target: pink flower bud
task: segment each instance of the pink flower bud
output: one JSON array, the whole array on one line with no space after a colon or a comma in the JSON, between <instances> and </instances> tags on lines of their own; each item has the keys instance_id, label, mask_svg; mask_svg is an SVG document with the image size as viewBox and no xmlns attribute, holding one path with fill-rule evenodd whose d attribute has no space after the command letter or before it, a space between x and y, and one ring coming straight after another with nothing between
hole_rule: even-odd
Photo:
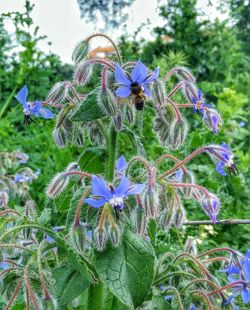
<instances>
[{"instance_id":1,"label":"pink flower bud","mask_svg":"<svg viewBox=\"0 0 250 310\"><path fill-rule=\"evenodd\" d=\"M48 198L55 198L61 194L67 186L69 181L69 178L63 175L65 174L61 173L57 173L59 174L55 175L49 184L46 190L46 195L47 193Z\"/></svg>"},{"instance_id":2,"label":"pink flower bud","mask_svg":"<svg viewBox=\"0 0 250 310\"><path fill-rule=\"evenodd\" d=\"M77 67L76 68L74 75L74 80L77 85L79 85L83 86L87 84L91 77L93 69L93 66L88 62L90 61L84 61L80 63L79 63Z\"/></svg>"}]
</instances>

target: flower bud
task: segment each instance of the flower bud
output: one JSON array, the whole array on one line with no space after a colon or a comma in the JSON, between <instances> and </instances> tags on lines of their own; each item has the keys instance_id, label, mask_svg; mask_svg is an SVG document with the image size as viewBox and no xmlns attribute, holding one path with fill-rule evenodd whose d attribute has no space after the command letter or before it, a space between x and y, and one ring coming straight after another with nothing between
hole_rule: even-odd
<instances>
[{"instance_id":1,"label":"flower bud","mask_svg":"<svg viewBox=\"0 0 250 310\"><path fill-rule=\"evenodd\" d=\"M7 192L8 191L0 191L0 208L5 207L7 207L8 206L9 196Z\"/></svg>"},{"instance_id":2,"label":"flower bud","mask_svg":"<svg viewBox=\"0 0 250 310\"><path fill-rule=\"evenodd\" d=\"M119 114L111 119L113 119L114 126L115 125L117 131L121 131L123 127L123 119L122 115Z\"/></svg>"},{"instance_id":3,"label":"flower bud","mask_svg":"<svg viewBox=\"0 0 250 310\"><path fill-rule=\"evenodd\" d=\"M63 128L55 128L53 131L53 137L55 142L59 148L63 148L66 147L67 143L67 134Z\"/></svg>"},{"instance_id":4,"label":"flower bud","mask_svg":"<svg viewBox=\"0 0 250 310\"><path fill-rule=\"evenodd\" d=\"M133 125L135 121L135 110L134 105L132 105L128 103L127 105L126 103L126 112L125 110L126 116L127 121L128 119L129 124Z\"/></svg>"},{"instance_id":5,"label":"flower bud","mask_svg":"<svg viewBox=\"0 0 250 310\"><path fill-rule=\"evenodd\" d=\"M186 241L184 249L185 249L185 252L189 253L194 256L198 255L197 254L197 250L196 241L192 238L189 237Z\"/></svg>"},{"instance_id":6,"label":"flower bud","mask_svg":"<svg viewBox=\"0 0 250 310\"><path fill-rule=\"evenodd\" d=\"M169 131L170 130L169 138L168 142L171 147L175 150L177 150L184 142L187 134L188 128L186 120L185 121L182 117L180 120L174 120L170 125Z\"/></svg>"},{"instance_id":7,"label":"flower bud","mask_svg":"<svg viewBox=\"0 0 250 310\"><path fill-rule=\"evenodd\" d=\"M170 227L174 219L176 212L177 207L176 202L177 202L175 198L176 195L174 191L172 190L167 190L164 188L160 196L161 205L163 208L163 209L160 215L160 219L159 221L161 228L165 231L167 231Z\"/></svg>"},{"instance_id":8,"label":"flower bud","mask_svg":"<svg viewBox=\"0 0 250 310\"><path fill-rule=\"evenodd\" d=\"M64 82L59 82L54 85L50 91L48 95L47 100L49 103L58 104L64 101L67 97L68 92L70 87L70 82L66 81L62 81Z\"/></svg>"},{"instance_id":9,"label":"flower bud","mask_svg":"<svg viewBox=\"0 0 250 310\"><path fill-rule=\"evenodd\" d=\"M119 227L118 226L118 225L113 226L115 227L110 227L109 234L111 241L113 246L116 247L119 245L121 237L121 231Z\"/></svg>"},{"instance_id":10,"label":"flower bud","mask_svg":"<svg viewBox=\"0 0 250 310\"><path fill-rule=\"evenodd\" d=\"M42 299L42 307L43 305L42 309L51 310L56 310L57 308L57 304L56 299L50 296L45 297L47 298Z\"/></svg>"},{"instance_id":11,"label":"flower bud","mask_svg":"<svg viewBox=\"0 0 250 310\"><path fill-rule=\"evenodd\" d=\"M74 80L77 85L79 85L83 86L87 84L91 77L93 69L92 65L88 62L90 61L84 61L80 63L79 64L76 68L74 75Z\"/></svg>"},{"instance_id":12,"label":"flower bud","mask_svg":"<svg viewBox=\"0 0 250 310\"><path fill-rule=\"evenodd\" d=\"M100 129L95 122L90 122L87 129L88 129L88 134L90 142L93 144L101 145L104 144L104 138L102 132L101 133Z\"/></svg>"},{"instance_id":13,"label":"flower bud","mask_svg":"<svg viewBox=\"0 0 250 310\"><path fill-rule=\"evenodd\" d=\"M151 190L148 190L145 195L144 200L144 204L146 216L149 218L153 218L155 219L157 217L159 205L158 195L155 189Z\"/></svg>"},{"instance_id":14,"label":"flower bud","mask_svg":"<svg viewBox=\"0 0 250 310\"><path fill-rule=\"evenodd\" d=\"M81 127L77 125L75 126L74 127L75 130L73 130L71 138L71 144L72 144L79 147L83 147L84 145L85 139L83 127Z\"/></svg>"},{"instance_id":15,"label":"flower bud","mask_svg":"<svg viewBox=\"0 0 250 310\"><path fill-rule=\"evenodd\" d=\"M187 100L191 103L193 103L193 99L194 99L198 100L199 96L199 92L195 84L191 82L185 82L182 89L183 89L183 93Z\"/></svg>"},{"instance_id":16,"label":"flower bud","mask_svg":"<svg viewBox=\"0 0 250 310\"><path fill-rule=\"evenodd\" d=\"M177 71L177 75L180 80L184 80L194 83L196 82L196 79L195 78L189 69L185 67L178 67Z\"/></svg>"},{"instance_id":17,"label":"flower bud","mask_svg":"<svg viewBox=\"0 0 250 310\"><path fill-rule=\"evenodd\" d=\"M82 41L78 43L75 48L72 55L72 59L75 64L77 64L86 58L88 54L89 50L89 42L87 41Z\"/></svg>"},{"instance_id":18,"label":"flower bud","mask_svg":"<svg viewBox=\"0 0 250 310\"><path fill-rule=\"evenodd\" d=\"M99 106L105 111L107 115L111 116L115 116L117 113L117 103L115 98L113 94L110 90L111 89L106 88L105 90L101 90L98 94L97 99Z\"/></svg>"},{"instance_id":19,"label":"flower bud","mask_svg":"<svg viewBox=\"0 0 250 310\"><path fill-rule=\"evenodd\" d=\"M18 162L21 164L25 164L29 158L30 157L26 154L21 152L15 152L15 158L20 161Z\"/></svg>"},{"instance_id":20,"label":"flower bud","mask_svg":"<svg viewBox=\"0 0 250 310\"><path fill-rule=\"evenodd\" d=\"M101 228L97 227L95 231L95 235L94 238L95 236L96 246L98 251L102 251L104 248L106 244L107 238L107 232L105 227L103 228Z\"/></svg>"},{"instance_id":21,"label":"flower bud","mask_svg":"<svg viewBox=\"0 0 250 310\"><path fill-rule=\"evenodd\" d=\"M203 116L203 120L206 126L210 129L216 134L218 134L218 126L222 124L222 120L220 115L217 110L213 109L204 109Z\"/></svg>"},{"instance_id":22,"label":"flower bud","mask_svg":"<svg viewBox=\"0 0 250 310\"><path fill-rule=\"evenodd\" d=\"M143 208L139 206L138 206L134 209L133 216L133 220L136 232L142 236L145 236L147 227L147 223L148 221Z\"/></svg>"},{"instance_id":23,"label":"flower bud","mask_svg":"<svg viewBox=\"0 0 250 310\"><path fill-rule=\"evenodd\" d=\"M178 228L181 228L183 224L186 219L186 212L184 208L181 203L180 199L177 195L176 198L178 204L175 215L173 221L173 225Z\"/></svg>"},{"instance_id":24,"label":"flower bud","mask_svg":"<svg viewBox=\"0 0 250 310\"><path fill-rule=\"evenodd\" d=\"M66 175L65 177L63 173L58 173L58 174L54 176L47 188L46 191L48 198L55 198L61 194L67 186L69 181L69 177L68 179Z\"/></svg>"},{"instance_id":25,"label":"flower bud","mask_svg":"<svg viewBox=\"0 0 250 310\"><path fill-rule=\"evenodd\" d=\"M208 215L213 222L214 223L218 222L217 221L217 218L216 218L220 210L220 206L221 206L219 199L213 194L209 193L209 196L205 196L201 201L201 205L206 214Z\"/></svg>"},{"instance_id":26,"label":"flower bud","mask_svg":"<svg viewBox=\"0 0 250 310\"><path fill-rule=\"evenodd\" d=\"M79 252L83 252L85 248L86 238L85 233L85 229L83 225L79 224L80 225L73 225L70 233L72 242L75 249Z\"/></svg>"},{"instance_id":27,"label":"flower bud","mask_svg":"<svg viewBox=\"0 0 250 310\"><path fill-rule=\"evenodd\" d=\"M156 104L162 106L166 103L166 93L164 85L162 81L160 80L155 80L153 84L152 82L152 87L151 89L152 93L152 97L155 103Z\"/></svg>"}]
</instances>

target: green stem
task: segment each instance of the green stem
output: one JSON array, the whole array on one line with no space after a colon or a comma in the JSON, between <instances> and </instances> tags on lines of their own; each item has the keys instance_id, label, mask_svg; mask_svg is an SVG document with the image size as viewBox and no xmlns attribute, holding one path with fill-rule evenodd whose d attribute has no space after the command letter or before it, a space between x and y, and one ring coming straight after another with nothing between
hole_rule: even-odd
<instances>
[{"instance_id":1,"label":"green stem","mask_svg":"<svg viewBox=\"0 0 250 310\"><path fill-rule=\"evenodd\" d=\"M88 290L88 304L87 309L90 310L103 310L103 285L100 281L98 284L91 284Z\"/></svg>"},{"instance_id":2,"label":"green stem","mask_svg":"<svg viewBox=\"0 0 250 310\"><path fill-rule=\"evenodd\" d=\"M106 168L106 172L105 177L107 181L112 181L114 176L114 172L116 156L117 140L117 132L114 125L112 123L111 125L109 135L109 137L107 147L108 156Z\"/></svg>"},{"instance_id":3,"label":"green stem","mask_svg":"<svg viewBox=\"0 0 250 310\"><path fill-rule=\"evenodd\" d=\"M15 94L17 89L17 86L15 86L12 91L8 98L7 99L5 103L0 112L0 118L2 118L2 117L11 101Z\"/></svg>"}]
</instances>

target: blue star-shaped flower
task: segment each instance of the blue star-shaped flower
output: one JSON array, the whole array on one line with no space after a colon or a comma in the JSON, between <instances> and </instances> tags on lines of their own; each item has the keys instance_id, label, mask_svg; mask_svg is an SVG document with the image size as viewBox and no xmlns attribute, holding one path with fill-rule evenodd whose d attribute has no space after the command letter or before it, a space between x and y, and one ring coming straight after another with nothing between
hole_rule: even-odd
<instances>
[{"instance_id":1,"label":"blue star-shaped flower","mask_svg":"<svg viewBox=\"0 0 250 310\"><path fill-rule=\"evenodd\" d=\"M28 88L26 84L18 93L16 96L16 99L20 102L23 107L23 111L25 116L25 122L28 123L32 120L31 117L32 115L35 116L35 117L40 116L46 119L50 119L53 118L53 113L48 109L42 107L42 103L39 101L31 102L27 102L28 90Z\"/></svg>"},{"instance_id":2,"label":"blue star-shaped flower","mask_svg":"<svg viewBox=\"0 0 250 310\"><path fill-rule=\"evenodd\" d=\"M94 175L92 178L92 194L97 198L89 198L85 199L86 203L95 208L99 208L105 204L105 203L109 203L116 211L122 210L124 206L124 200L127 196L132 195L140 194L144 188L144 184L130 184L129 180L124 176L122 178L119 185L115 188L111 187L108 187L104 180Z\"/></svg>"},{"instance_id":3,"label":"blue star-shaped flower","mask_svg":"<svg viewBox=\"0 0 250 310\"><path fill-rule=\"evenodd\" d=\"M116 90L116 95L123 98L129 97L132 93L133 95L133 90L135 87L140 88L145 96L149 97L151 96L151 92L150 91L147 87L147 85L159 77L159 67L155 69L153 73L149 74L148 75L148 70L146 66L142 63L139 60L136 65L132 71L131 74L126 73L121 66L117 63L116 62L115 69L115 78L116 82L121 86Z\"/></svg>"}]
</instances>

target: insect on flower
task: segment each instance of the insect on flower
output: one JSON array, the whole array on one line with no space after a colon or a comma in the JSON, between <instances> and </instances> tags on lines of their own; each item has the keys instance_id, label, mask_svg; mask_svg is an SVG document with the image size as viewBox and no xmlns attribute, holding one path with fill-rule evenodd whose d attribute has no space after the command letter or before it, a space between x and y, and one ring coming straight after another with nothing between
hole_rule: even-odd
<instances>
[{"instance_id":1,"label":"insect on flower","mask_svg":"<svg viewBox=\"0 0 250 310\"><path fill-rule=\"evenodd\" d=\"M28 90L28 88L26 84L18 93L15 98L20 102L23 107L24 119L24 124L27 125L31 123L32 121L35 122L32 118L32 115L36 117L40 115L42 117L46 119L50 119L53 118L53 113L48 109L42 107L42 103L39 101L31 102L27 102Z\"/></svg>"},{"instance_id":2,"label":"insect on flower","mask_svg":"<svg viewBox=\"0 0 250 310\"><path fill-rule=\"evenodd\" d=\"M147 85L157 79L159 75L159 67L156 68L153 73L148 74L148 70L146 66L142 63L139 60L136 65L130 74L124 71L120 65L116 62L115 69L115 77L116 81L120 86L116 91L116 95L122 98L126 98L132 95L134 105L137 110L143 110L145 98L147 97L151 97L151 91L147 87Z\"/></svg>"},{"instance_id":3,"label":"insect on flower","mask_svg":"<svg viewBox=\"0 0 250 310\"><path fill-rule=\"evenodd\" d=\"M117 187L109 186L106 184L104 180L94 175L92 178L92 192L95 198L89 198L85 199L86 203L95 208L99 208L105 204L105 203L109 203L114 209L117 216L117 218L119 213L123 209L124 205L124 201L129 195L133 195L140 194L144 188L144 184L131 184L127 178L123 176L118 186Z\"/></svg>"}]
</instances>

